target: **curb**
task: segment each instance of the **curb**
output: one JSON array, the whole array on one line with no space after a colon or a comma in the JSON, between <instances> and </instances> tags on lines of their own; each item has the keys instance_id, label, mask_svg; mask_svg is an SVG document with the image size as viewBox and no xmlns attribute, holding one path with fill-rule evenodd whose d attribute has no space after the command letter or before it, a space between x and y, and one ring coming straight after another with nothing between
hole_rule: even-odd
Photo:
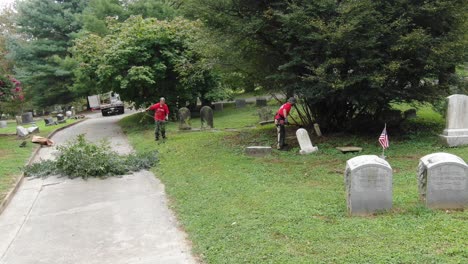
<instances>
[{"instance_id":1,"label":"curb","mask_svg":"<svg viewBox=\"0 0 468 264\"><path fill-rule=\"evenodd\" d=\"M0 203L0 215L1 215L13 198L23 181L25 176L22 172L19 178L18 176L18 178L14 184L13 189L10 190L5 197ZM59 128L53 131L47 135L47 138L50 138L57 133L63 130L78 124L87 120L87 118L86 118L76 122ZM38 145L32 153L26 164L27 165L31 165L34 159L42 147L42 145Z\"/></svg>"}]
</instances>

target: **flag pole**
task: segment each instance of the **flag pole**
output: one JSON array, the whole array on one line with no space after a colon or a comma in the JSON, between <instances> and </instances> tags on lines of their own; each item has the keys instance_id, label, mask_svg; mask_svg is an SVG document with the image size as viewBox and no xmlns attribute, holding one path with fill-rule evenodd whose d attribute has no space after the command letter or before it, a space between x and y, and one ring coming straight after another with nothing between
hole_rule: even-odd
<instances>
[{"instance_id":1,"label":"flag pole","mask_svg":"<svg viewBox=\"0 0 468 264\"><path fill-rule=\"evenodd\" d=\"M381 158L385 160L385 146L382 146L382 154ZM386 134L386 122L384 128Z\"/></svg>"}]
</instances>

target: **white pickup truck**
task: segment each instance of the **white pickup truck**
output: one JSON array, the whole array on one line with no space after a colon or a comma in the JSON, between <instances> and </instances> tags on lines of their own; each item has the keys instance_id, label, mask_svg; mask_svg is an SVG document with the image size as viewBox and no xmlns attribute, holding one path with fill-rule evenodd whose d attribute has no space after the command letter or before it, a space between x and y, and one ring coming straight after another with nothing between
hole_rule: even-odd
<instances>
[{"instance_id":1,"label":"white pickup truck","mask_svg":"<svg viewBox=\"0 0 468 264\"><path fill-rule=\"evenodd\" d=\"M124 112L124 104L120 99L120 98L119 94L113 92L109 92L103 94L88 96L88 101L91 109L96 110L100 109L103 116L107 116L111 114L123 114Z\"/></svg>"}]
</instances>

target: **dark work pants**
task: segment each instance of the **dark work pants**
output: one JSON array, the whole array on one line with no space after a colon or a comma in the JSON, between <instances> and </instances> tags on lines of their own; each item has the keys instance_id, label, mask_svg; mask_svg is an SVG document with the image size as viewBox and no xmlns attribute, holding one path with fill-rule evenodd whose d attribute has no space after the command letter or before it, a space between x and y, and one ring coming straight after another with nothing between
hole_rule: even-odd
<instances>
[{"instance_id":1,"label":"dark work pants","mask_svg":"<svg viewBox=\"0 0 468 264\"><path fill-rule=\"evenodd\" d=\"M155 131L155 138L158 139L160 134L161 134L164 139L166 137L165 132L166 132L165 130L166 122L164 121L155 121L156 126Z\"/></svg>"}]
</instances>

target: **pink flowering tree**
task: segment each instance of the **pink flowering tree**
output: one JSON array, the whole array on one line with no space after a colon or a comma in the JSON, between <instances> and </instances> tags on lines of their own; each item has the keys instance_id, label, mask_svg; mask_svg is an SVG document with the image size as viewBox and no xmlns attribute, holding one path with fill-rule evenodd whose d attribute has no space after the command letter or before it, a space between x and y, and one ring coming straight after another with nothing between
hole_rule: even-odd
<instances>
[{"instance_id":1,"label":"pink flowering tree","mask_svg":"<svg viewBox=\"0 0 468 264\"><path fill-rule=\"evenodd\" d=\"M11 76L6 76L0 75L0 117L5 112L18 113L21 109L24 102L24 96L21 84L21 82L15 78Z\"/></svg>"}]
</instances>

